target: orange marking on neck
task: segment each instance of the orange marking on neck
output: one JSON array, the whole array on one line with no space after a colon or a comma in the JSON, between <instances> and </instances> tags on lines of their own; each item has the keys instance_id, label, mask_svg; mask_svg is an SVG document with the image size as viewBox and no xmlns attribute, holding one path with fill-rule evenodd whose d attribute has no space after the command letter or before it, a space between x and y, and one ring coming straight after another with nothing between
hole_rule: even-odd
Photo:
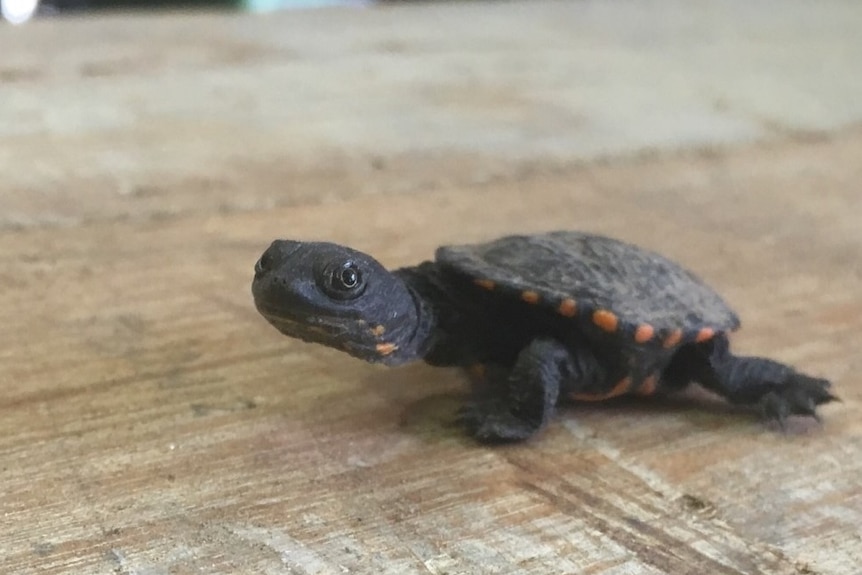
<instances>
[{"instance_id":1,"label":"orange marking on neck","mask_svg":"<svg viewBox=\"0 0 862 575\"><path fill-rule=\"evenodd\" d=\"M658 385L658 378L655 374L646 378L639 386L635 391L636 394L640 396L646 396L653 395L657 391Z\"/></svg>"},{"instance_id":2,"label":"orange marking on neck","mask_svg":"<svg viewBox=\"0 0 862 575\"><path fill-rule=\"evenodd\" d=\"M530 290L521 292L521 299L526 302L531 304L535 304L539 302L540 297L538 293L534 291L528 291Z\"/></svg>"},{"instance_id":3,"label":"orange marking on neck","mask_svg":"<svg viewBox=\"0 0 862 575\"><path fill-rule=\"evenodd\" d=\"M561 315L568 317L575 317L577 310L577 305L574 299L567 298L562 301L559 306L558 311Z\"/></svg>"},{"instance_id":4,"label":"orange marking on neck","mask_svg":"<svg viewBox=\"0 0 862 575\"><path fill-rule=\"evenodd\" d=\"M494 281L486 279L476 279L473 283L478 286L487 290L493 290L496 285Z\"/></svg>"},{"instance_id":5,"label":"orange marking on neck","mask_svg":"<svg viewBox=\"0 0 862 575\"><path fill-rule=\"evenodd\" d=\"M714 337L715 333L715 330L711 328L702 328L698 333L695 339L695 342L700 343L704 342Z\"/></svg>"},{"instance_id":6,"label":"orange marking on neck","mask_svg":"<svg viewBox=\"0 0 862 575\"><path fill-rule=\"evenodd\" d=\"M469 376L475 380L481 382L485 380L486 374L486 368L484 364L480 363L475 363L470 365L467 369Z\"/></svg>"},{"instance_id":7,"label":"orange marking on neck","mask_svg":"<svg viewBox=\"0 0 862 575\"><path fill-rule=\"evenodd\" d=\"M580 401L601 401L620 396L628 392L632 382L631 377L627 376L621 380L609 391L605 393L594 394L592 393L575 393L570 396L572 399Z\"/></svg>"},{"instance_id":8,"label":"orange marking on neck","mask_svg":"<svg viewBox=\"0 0 862 575\"><path fill-rule=\"evenodd\" d=\"M389 355L398 349L398 345L391 343L382 343L376 345L376 350L380 355L385 356Z\"/></svg>"},{"instance_id":9,"label":"orange marking on neck","mask_svg":"<svg viewBox=\"0 0 862 575\"><path fill-rule=\"evenodd\" d=\"M682 329L676 329L671 331L664 340L663 345L666 348L671 348L677 345L682 339Z\"/></svg>"},{"instance_id":10,"label":"orange marking on neck","mask_svg":"<svg viewBox=\"0 0 862 575\"><path fill-rule=\"evenodd\" d=\"M616 315L607 310L599 309L594 312L592 318L595 325L607 332L612 333L616 331L618 326L618 319Z\"/></svg>"},{"instance_id":11,"label":"orange marking on neck","mask_svg":"<svg viewBox=\"0 0 862 575\"><path fill-rule=\"evenodd\" d=\"M635 333L634 338L636 342L641 344L645 343L649 341L653 338L655 331L651 325L647 324L642 324L637 327Z\"/></svg>"}]
</instances>

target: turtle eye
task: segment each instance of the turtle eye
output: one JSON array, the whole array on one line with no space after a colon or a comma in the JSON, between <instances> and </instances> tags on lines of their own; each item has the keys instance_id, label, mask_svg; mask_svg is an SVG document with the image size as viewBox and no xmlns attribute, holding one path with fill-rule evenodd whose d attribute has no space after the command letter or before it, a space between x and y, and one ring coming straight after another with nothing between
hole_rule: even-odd
<instances>
[{"instance_id":1,"label":"turtle eye","mask_svg":"<svg viewBox=\"0 0 862 575\"><path fill-rule=\"evenodd\" d=\"M332 267L326 276L322 286L328 295L337 299L351 299L359 296L364 290L365 286L361 272L353 262L346 262Z\"/></svg>"},{"instance_id":2,"label":"turtle eye","mask_svg":"<svg viewBox=\"0 0 862 575\"><path fill-rule=\"evenodd\" d=\"M337 274L337 280L338 288L343 288L349 290L355 288L359 283L361 278L358 270L351 266L348 266L341 269Z\"/></svg>"}]
</instances>

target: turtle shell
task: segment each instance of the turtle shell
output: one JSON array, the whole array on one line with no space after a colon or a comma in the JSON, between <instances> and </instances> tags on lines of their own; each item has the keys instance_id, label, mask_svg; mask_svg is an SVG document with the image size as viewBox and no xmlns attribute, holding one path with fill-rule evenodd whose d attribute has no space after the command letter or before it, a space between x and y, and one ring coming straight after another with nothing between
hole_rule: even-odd
<instances>
[{"instance_id":1,"label":"turtle shell","mask_svg":"<svg viewBox=\"0 0 862 575\"><path fill-rule=\"evenodd\" d=\"M479 244L443 246L436 251L437 261L467 276L477 286L506 297L519 298L525 302L550 309L563 316L579 319L604 332L631 339L639 344L659 343L668 348L687 342L707 340L717 333L736 330L740 324L738 317L718 294L693 273L661 255L625 242L604 236L570 231L557 231L533 235L514 235Z\"/></svg>"}]
</instances>

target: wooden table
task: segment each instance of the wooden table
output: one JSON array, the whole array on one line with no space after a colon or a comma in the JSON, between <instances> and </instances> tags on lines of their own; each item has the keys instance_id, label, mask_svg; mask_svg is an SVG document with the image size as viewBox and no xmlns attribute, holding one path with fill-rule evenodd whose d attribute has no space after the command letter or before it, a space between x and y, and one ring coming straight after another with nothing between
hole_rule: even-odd
<instances>
[{"instance_id":1,"label":"wooden table","mask_svg":"<svg viewBox=\"0 0 862 575\"><path fill-rule=\"evenodd\" d=\"M664 142L615 136L586 104L580 116L544 104L573 97L572 77L556 87L529 63L530 50L558 52L567 33L555 27L557 3L536 10L551 41L530 45L527 32L506 43L522 16L487 6L311 12L270 18L226 15L108 16L95 20L47 21L0 33L3 118L0 145L0 385L0 455L0 570L4 573L147 574L240 573L855 574L862 564L862 353L862 128L810 129L741 114L724 130L689 139L690 115L675 123L680 151L660 151ZM393 267L427 258L440 243L552 228L586 229L623 237L678 258L721 290L744 317L737 349L771 356L833 379L843 402L824 408L824 424L794 420L785 435L697 390L668 402L627 402L566 408L546 433L529 444L499 448L477 447L453 425L453 413L467 393L462 374L418 365L389 370L281 337L254 312L249 290L254 261L273 237L326 238L368 250ZM489 27L477 36L464 36L468 21L487 10ZM647 61L637 43L612 38L633 58ZM601 52L611 68L624 60L621 50ZM740 38L720 34L716 45L739 46ZM337 20L356 23L335 34Z\"/></svg>"}]
</instances>

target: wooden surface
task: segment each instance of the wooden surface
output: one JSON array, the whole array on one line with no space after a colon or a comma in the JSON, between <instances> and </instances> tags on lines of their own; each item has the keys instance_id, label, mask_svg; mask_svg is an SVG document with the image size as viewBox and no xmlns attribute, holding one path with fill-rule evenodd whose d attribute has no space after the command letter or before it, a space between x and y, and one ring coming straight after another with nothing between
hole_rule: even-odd
<instances>
[{"instance_id":1,"label":"wooden surface","mask_svg":"<svg viewBox=\"0 0 862 575\"><path fill-rule=\"evenodd\" d=\"M495 153L493 134L473 152L436 141L432 151L410 148L418 133L381 128L382 152L373 152L374 134L354 130L349 92L321 89L332 77L294 89L287 105L323 106L309 112L307 151L301 124L267 125L282 96L267 80L305 74L266 66L286 54L247 39L243 50L226 51L220 32L254 29L247 16L109 21L102 51L95 49L96 22L37 22L30 35L2 31L5 106L0 191L0 458L0 572L22 574L350 573L817 574L854 575L862 564L862 354L862 128L818 126L816 134L757 120L766 141L727 144L724 130L713 137L726 145L583 161L583 149L553 154L527 130L522 154L514 142ZM744 329L735 340L738 350L772 356L833 379L843 402L823 409L824 424L796 421L784 436L699 391L669 402L627 402L566 408L547 432L529 444L495 449L476 446L454 427L451 416L467 393L461 373L418 365L389 370L280 337L253 309L249 288L254 261L274 237L322 238L355 245L393 266L418 261L442 242L480 240L512 231L583 228L624 237L677 258L713 283L741 313ZM394 35L385 26L408 12L397 9L368 16L393 51L413 37L433 46L420 24ZM445 120L485 134L469 120L482 109L474 102ZM68 30L77 42L63 50L54 38L58 29ZM527 115L518 121L551 134L545 119ZM190 102L197 91L211 94L197 109ZM359 62L382 62L388 57L366 53ZM329 123L325 120L340 104L347 109ZM322 62L338 61L339 45Z\"/></svg>"}]
</instances>

